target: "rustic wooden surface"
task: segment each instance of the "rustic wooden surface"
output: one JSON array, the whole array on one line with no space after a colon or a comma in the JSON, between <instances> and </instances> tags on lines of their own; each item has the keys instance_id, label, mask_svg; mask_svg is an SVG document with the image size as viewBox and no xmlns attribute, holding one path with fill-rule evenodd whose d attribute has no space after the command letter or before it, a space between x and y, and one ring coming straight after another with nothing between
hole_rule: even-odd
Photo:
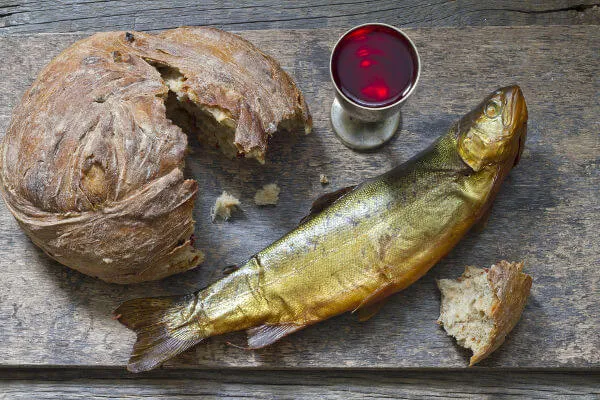
<instances>
[{"instance_id":1,"label":"rustic wooden surface","mask_svg":"<svg viewBox=\"0 0 600 400\"><path fill-rule=\"evenodd\" d=\"M268 168L227 162L196 145L189 161L189 175L199 179L207 194L197 204L198 233L205 249L210 249L208 263L200 269L154 284L126 287L105 284L52 263L25 238L0 201L0 398L104 398L108 397L183 398L193 395L236 398L429 398L433 397L534 398L598 398L599 307L598 188L600 181L599 146L599 29L592 26L408 30L422 53L425 69L419 89L404 110L402 133L391 145L374 154L354 154L337 143L328 128L327 113L332 95L325 70L329 49L341 30L248 32L242 34L277 57L297 79L313 110L317 127L313 136L275 140L273 158ZM209 341L158 371L134 378L122 370L134 336L108 316L121 300L138 295L179 293L219 278L221 266L239 261L294 226L316 195L373 175L405 160L436 137L448 124L496 86L515 82L522 85L530 108L530 130L525 157L504 186L485 232L470 234L450 256L410 289L394 297L376 318L362 325L349 316L342 316L289 337L272 348L251 354L228 346L222 338ZM485 265L502 258L527 260L527 270L535 276L532 295L523 319L504 346L480 367L462 371L468 357L434 323L440 305L432 278L457 276L467 262ZM0 36L0 75L5 89L0 95L0 137L4 134L12 108L43 64L81 35ZM223 188L242 196L245 212L227 224L211 225L207 214L213 198ZM260 210L250 204L256 188L275 179L284 189L280 206ZM230 367L301 368L293 371L243 371ZM333 179L329 187L322 187L317 178L322 171ZM460 370L407 369L403 367L448 367ZM188 370L198 368L227 368L211 372ZM242 344L241 334L226 339ZM546 372L529 372L532 366ZM517 367L506 373L502 367Z\"/></svg>"},{"instance_id":2,"label":"rustic wooden surface","mask_svg":"<svg viewBox=\"0 0 600 400\"><path fill-rule=\"evenodd\" d=\"M305 213L313 199L324 192L352 184L391 168L425 147L461 115L495 87L515 82L521 84L530 109L529 135L523 159L504 185L485 231L470 233L456 249L421 281L391 299L378 316L361 325L349 314L296 333L270 348L251 352L227 345L226 341L243 344L243 334L211 339L170 363L166 367L362 368L466 367L467 356L435 323L440 305L433 278L458 276L466 264L488 265L502 258L526 261L526 271L535 277L531 297L521 321L502 348L480 365L486 367L583 368L600 366L599 270L600 260L597 233L600 229L598 190L600 183L600 140L598 119L600 82L600 32L595 26L526 28L416 29L408 31L421 51L424 69L420 86L405 108L402 130L392 144L372 154L355 153L342 146L331 133L327 116L332 96L327 70L328 54L340 30L253 31L242 34L281 61L284 68L292 73L305 93L316 122L313 135L275 139L266 167L248 161L226 160L214 151L195 146L186 173L199 180L202 190L196 209L198 246L208 251L205 265L193 271L155 283L127 287L106 284L53 263L28 241L4 206L0 206L0 309L1 333L0 366L32 365L45 366L122 366L126 362L135 335L109 317L111 310L124 300L135 296L183 293L218 279L223 267L244 259L294 227ZM0 67L5 89L0 95L0 133L5 131L11 110L43 64L81 35L62 34L0 37L3 62ZM215 198L223 189L241 197L244 212L227 223L210 224L209 210ZM262 184L276 181L283 189L278 207L253 207L251 197ZM333 182L325 188L319 183L319 173L326 173Z\"/></svg>"},{"instance_id":3,"label":"rustic wooden surface","mask_svg":"<svg viewBox=\"0 0 600 400\"><path fill-rule=\"evenodd\" d=\"M206 371L173 371L147 374L135 377L124 372L91 370L85 371L70 370L56 371L41 370L27 371L9 371L0 378L0 399L31 400L132 398L141 399L238 398L249 399L399 399L428 399L449 397L455 399L506 399L510 398L529 399L597 399L600 395L600 373L534 372L478 371L430 371L426 373L414 371L383 371L373 374L362 372L318 371L250 371L246 370Z\"/></svg>"},{"instance_id":4,"label":"rustic wooden surface","mask_svg":"<svg viewBox=\"0 0 600 400\"><path fill-rule=\"evenodd\" d=\"M596 0L555 0L533 1L511 0L462 0L454 1L438 0L434 1L406 0L395 1L379 0L340 0L334 1L310 0L301 2L286 0L265 0L258 2L246 0L183 0L175 2L168 0L135 1L125 0L1 0L0 5L0 33L66 32L116 30L156 30L172 28L184 25L210 25L228 29L273 29L347 27L368 21L377 21L407 27L519 25L600 24L600 2Z\"/></svg>"}]
</instances>

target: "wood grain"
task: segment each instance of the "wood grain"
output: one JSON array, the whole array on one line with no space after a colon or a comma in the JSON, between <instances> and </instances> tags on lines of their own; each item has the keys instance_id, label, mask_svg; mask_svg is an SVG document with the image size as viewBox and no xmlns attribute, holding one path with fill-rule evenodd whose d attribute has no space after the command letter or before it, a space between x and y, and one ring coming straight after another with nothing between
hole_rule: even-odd
<instances>
[{"instance_id":1,"label":"wood grain","mask_svg":"<svg viewBox=\"0 0 600 400\"><path fill-rule=\"evenodd\" d=\"M408 0L390 2L385 0L339 0L335 1L311 0L300 2L288 0L267 0L256 2L245 0L210 0L206 1L185 0L174 2L167 0L133 1L123 0L69 0L57 2L52 0L9 0L5 6L0 5L0 33L66 32L116 30L156 30L173 28L183 25L209 25L230 29L240 29L343 28L370 21L384 22L405 27L520 25L600 24L600 9L598 0L558 0L532 1L510 0L497 1L491 0L430 1Z\"/></svg>"},{"instance_id":2,"label":"wood grain","mask_svg":"<svg viewBox=\"0 0 600 400\"><path fill-rule=\"evenodd\" d=\"M522 319L504 345L480 366L485 367L562 368L600 366L599 270L600 254L597 236L600 227L598 189L600 182L600 142L598 116L600 109L600 33L597 27L574 27L462 28L408 29L420 49L424 69L419 88L403 110L402 131L392 143L374 154L355 153L340 145L329 129L328 113L333 95L326 70L330 49L342 30L252 31L242 35L279 59L285 69L295 76L314 114L315 128L313 135L274 140L266 167L254 163L224 160L214 151L195 145L188 161L188 175L199 180L202 190L196 209L198 246L207 251L207 263L194 271L155 283L125 287L106 284L53 263L28 241L2 203L0 207L0 366L21 365L74 366L123 366L127 359L135 335L110 318L110 311L122 301L135 296L183 293L220 278L223 267L243 260L296 225L315 197L327 191L353 184L404 161L429 144L455 120L496 87L512 83L521 84L530 110L529 133L525 155L502 188L485 231L470 233L449 256L419 282L391 299L378 316L360 325L352 315L341 316L291 336L272 347L250 353L228 345L227 341L243 344L243 335L211 339L165 366L200 368L254 367L273 368L370 368L465 367L468 358L435 323L440 305L434 282L435 277L457 277L467 264L486 266L500 259L526 260L525 271L534 277L532 294ZM3 62L0 67L4 90L0 94L0 132L5 132L11 109L42 66L82 34L5 36L0 39ZM209 208L222 189L241 197L243 213L228 223L210 224ZM283 189L279 206L260 208L253 206L252 197L259 187L275 180ZM325 188L319 183L319 174L326 173L333 182Z\"/></svg>"},{"instance_id":3,"label":"wood grain","mask_svg":"<svg viewBox=\"0 0 600 400\"><path fill-rule=\"evenodd\" d=\"M597 399L600 394L600 375L596 373L571 372L530 373L498 371L430 371L426 373L411 371L381 371L377 372L357 371L259 371L237 370L203 371L175 371L145 374L134 378L124 372L90 370L80 371L67 369L60 371L46 369L35 371L7 371L0 380L0 399L29 400L33 398L41 400L129 398L144 399L188 399L193 396L209 399L215 398L274 399L428 399L437 398L467 399L478 398L509 399Z\"/></svg>"}]
</instances>

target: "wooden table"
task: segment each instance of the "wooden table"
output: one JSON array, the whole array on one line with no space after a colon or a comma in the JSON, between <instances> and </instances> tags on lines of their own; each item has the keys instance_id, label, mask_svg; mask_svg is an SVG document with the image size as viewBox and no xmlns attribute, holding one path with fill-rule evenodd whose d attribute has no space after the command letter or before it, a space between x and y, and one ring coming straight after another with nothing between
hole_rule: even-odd
<instances>
[{"instance_id":1,"label":"wooden table","mask_svg":"<svg viewBox=\"0 0 600 400\"><path fill-rule=\"evenodd\" d=\"M474 14L498 24L599 23L598 11L593 7L574 5L550 12L559 2L548 2L547 8L518 3L512 12L477 11L484 7L465 2L456 10L430 5L409 13L411 1L383 13L381 2L359 2L340 6L348 16L337 15L335 6L293 9L272 7L208 6L205 14L193 5L150 7L138 13L127 1L78 3L69 14L61 5L41 16L42 1L0 7L5 35L0 36L1 72L5 90L0 95L0 138L7 128L11 110L41 67L62 49L86 34L24 34L20 32L120 29L161 29L182 24L213 23L230 29L266 27L276 29L239 32L267 52L276 56L303 89L315 120L315 132L309 136L275 140L267 168L247 162L227 161L214 152L195 145L186 173L198 179L203 189L196 210L198 244L207 252L207 262L198 269L160 282L126 287L106 284L69 270L47 259L22 233L2 203L0 213L0 397L21 398L182 397L197 394L242 397L360 398L364 397L499 396L549 397L575 395L592 397L600 395L600 338L599 251L600 123L600 30L598 26L414 28L406 30L420 48L424 69L419 88L405 108L402 130L393 142L376 153L357 154L340 145L332 135L327 117L332 95L326 66L331 46L345 27L371 18L400 25L428 25L418 20L426 11L453 24L474 24L480 20L456 18ZM391 300L377 317L361 325L351 316L342 316L295 334L270 348L249 353L227 345L226 340L243 343L241 334L211 340L169 363L161 370L135 377L123 371L134 335L109 317L110 311L124 299L141 295L182 293L220 278L223 266L240 261L293 227L317 195L360 181L404 161L443 132L456 117L469 110L489 91L511 82L522 85L530 110L529 134L525 156L503 187L485 231L470 233L461 244L423 279ZM433 278L458 276L466 264L488 265L501 258L526 260L526 270L534 276L532 294L522 320L501 349L477 368L465 368L468 354L457 347L434 322L440 306ZM224 224L210 225L207 214L216 194L225 189L242 197L244 215ZM255 208L250 201L256 188L275 180L283 189L280 204L274 208ZM318 26L338 25L337 29L281 30L285 27L306 27L307 20ZM333 180L326 188L317 181L321 172ZM270 20L258 25L256 12ZM157 18L162 13L180 18Z\"/></svg>"}]
</instances>

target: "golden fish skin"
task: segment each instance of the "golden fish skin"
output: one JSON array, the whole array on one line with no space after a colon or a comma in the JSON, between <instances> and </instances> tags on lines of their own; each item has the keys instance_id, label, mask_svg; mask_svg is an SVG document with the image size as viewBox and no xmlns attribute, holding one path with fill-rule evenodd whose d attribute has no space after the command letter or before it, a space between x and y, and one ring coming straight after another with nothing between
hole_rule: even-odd
<instances>
[{"instance_id":1,"label":"golden fish skin","mask_svg":"<svg viewBox=\"0 0 600 400\"><path fill-rule=\"evenodd\" d=\"M249 348L259 348L270 344L290 333L347 311L364 310L364 317L372 316L381 300L415 282L452 249L469 229L488 211L504 178L517 162L522 152L526 136L527 110L524 98L518 85L496 90L426 150L405 163L384 174L316 202L312 214L296 228L252 257L234 272L203 290L186 296L137 299L123 303L115 312L119 321L137 332L138 337L128 367L133 372L147 371L210 336L247 329Z\"/></svg>"}]
</instances>

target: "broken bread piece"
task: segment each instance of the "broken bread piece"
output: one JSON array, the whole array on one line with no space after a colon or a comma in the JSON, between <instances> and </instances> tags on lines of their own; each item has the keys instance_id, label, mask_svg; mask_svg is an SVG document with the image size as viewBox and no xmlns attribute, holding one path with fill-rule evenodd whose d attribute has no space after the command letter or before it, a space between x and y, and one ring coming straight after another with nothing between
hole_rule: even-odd
<instances>
[{"instance_id":1,"label":"broken bread piece","mask_svg":"<svg viewBox=\"0 0 600 400\"><path fill-rule=\"evenodd\" d=\"M516 263L501 261L487 269L467 266L464 273L457 280L443 279L437 281L438 287L441 292L441 304L439 322L450 336L454 337L459 345L472 350L473 354L470 360L470 366L474 365L491 354L503 343L507 335L517 323L525 306L532 282L532 277L522 272L524 262Z\"/></svg>"},{"instance_id":2,"label":"broken bread piece","mask_svg":"<svg viewBox=\"0 0 600 400\"><path fill-rule=\"evenodd\" d=\"M270 184L264 185L262 189L258 190L254 197L254 201L256 205L262 206L267 205L276 205L279 200L279 195L281 190L275 182Z\"/></svg>"},{"instance_id":3,"label":"broken bread piece","mask_svg":"<svg viewBox=\"0 0 600 400\"><path fill-rule=\"evenodd\" d=\"M211 211L211 218L213 222L219 219L226 221L230 218L233 211L240 208L241 203L240 203L239 199L231 195L224 190L223 193L217 198L214 206Z\"/></svg>"},{"instance_id":4,"label":"broken bread piece","mask_svg":"<svg viewBox=\"0 0 600 400\"><path fill-rule=\"evenodd\" d=\"M157 35L160 39L157 46L150 42L139 44L139 48L145 50L144 60L155 67L161 75L164 83L177 99L176 105L191 119L192 131L202 141L218 147L225 155L252 158L264 164L269 138L277 132L302 129L307 135L312 129L312 118L303 95L292 79L281 67L277 61L240 36L212 28L184 27L165 31ZM165 52L165 42L172 46Z\"/></svg>"}]
</instances>

